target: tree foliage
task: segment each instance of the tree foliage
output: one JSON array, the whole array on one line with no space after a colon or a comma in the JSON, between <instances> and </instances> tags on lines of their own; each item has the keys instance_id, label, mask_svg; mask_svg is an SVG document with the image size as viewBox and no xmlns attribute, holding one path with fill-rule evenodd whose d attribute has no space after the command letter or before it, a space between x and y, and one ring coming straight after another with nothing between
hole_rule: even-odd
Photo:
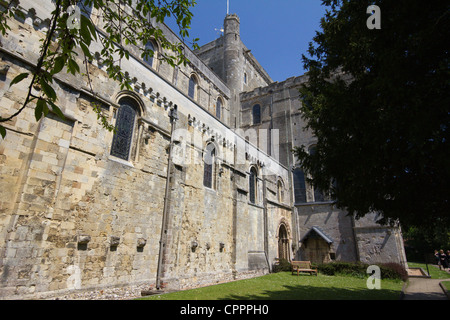
<instances>
[{"instance_id":1,"label":"tree foliage","mask_svg":"<svg viewBox=\"0 0 450 320\"><path fill-rule=\"evenodd\" d=\"M122 88L131 88L130 83L131 79L127 78L121 67L121 61L130 57L130 46L136 47L140 50L142 58L153 57L154 51L144 44L150 41L159 43L164 52L159 53L158 58L172 66L187 62L183 43L171 43L158 25L162 23L171 16L178 26L180 36L183 40L189 36L190 25L193 15L190 10L195 4L195 0L59 0L55 0L47 31L40 47L40 56L33 71L17 75L11 82L10 87L26 79L30 79L28 93L24 103L18 111L13 114L0 117L0 124L8 121L20 114L29 105L34 105L36 121L52 111L63 118L63 114L57 105L58 96L52 86L55 75L65 71L75 76L88 75L89 62L97 54L102 60L107 71L108 77L119 82ZM0 32L4 35L10 31L9 20L15 18L24 20L24 15L19 5L19 1L10 1L0 12ZM101 122L106 129L113 130L98 108L94 108ZM102 48L100 52L94 52L91 45L94 41L100 43ZM102 23L100 28L93 23L92 16ZM0 133L5 138L6 128L0 125ZM198 39L194 39L192 45L196 48ZM80 9L80 15L74 14L76 8ZM81 56L76 52L81 48ZM151 23L156 20L156 24Z\"/></svg>"},{"instance_id":2,"label":"tree foliage","mask_svg":"<svg viewBox=\"0 0 450 320\"><path fill-rule=\"evenodd\" d=\"M321 189L332 193L338 206L359 217L373 211L381 213L384 218L380 222L399 221L404 225L423 226L437 224L449 225L450 166L449 125L450 114L449 87L449 65L448 54L450 34L450 6L448 1L389 0L369 1L323 0L328 9L321 23L322 31L318 32L310 45L309 52L310 57L303 55L303 60L309 79L308 84L301 89L302 105L301 110L308 127L317 138L316 152L309 155L305 146L294 149L299 163L312 177L312 183ZM369 16L366 12L368 5L378 5L381 11L381 29L370 29L365 25Z\"/></svg>"}]
</instances>

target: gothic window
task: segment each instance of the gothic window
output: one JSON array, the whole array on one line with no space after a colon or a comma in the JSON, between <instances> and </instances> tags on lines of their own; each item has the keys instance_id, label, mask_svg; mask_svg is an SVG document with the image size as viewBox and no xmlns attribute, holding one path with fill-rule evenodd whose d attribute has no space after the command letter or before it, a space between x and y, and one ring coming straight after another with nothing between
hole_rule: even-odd
<instances>
[{"instance_id":1,"label":"gothic window","mask_svg":"<svg viewBox=\"0 0 450 320\"><path fill-rule=\"evenodd\" d=\"M257 195L257 172L255 168L253 166L250 170L249 181L249 188L250 202L254 204L256 203Z\"/></svg>"},{"instance_id":2,"label":"gothic window","mask_svg":"<svg viewBox=\"0 0 450 320\"><path fill-rule=\"evenodd\" d=\"M317 187L313 187L314 193L314 201L317 202L322 202L325 200L324 197L323 193ZM309 151L310 155L314 155L316 151L316 147L315 146L311 146L309 149Z\"/></svg>"},{"instance_id":3,"label":"gothic window","mask_svg":"<svg viewBox=\"0 0 450 320\"><path fill-rule=\"evenodd\" d=\"M306 203L306 188L304 172L299 168L296 168L293 173L294 187L294 193L295 203Z\"/></svg>"},{"instance_id":4,"label":"gothic window","mask_svg":"<svg viewBox=\"0 0 450 320\"><path fill-rule=\"evenodd\" d=\"M204 178L203 182L204 186L213 189L214 187L215 166L216 150L213 144L211 144L211 143L207 145L205 153L204 162Z\"/></svg>"},{"instance_id":5,"label":"gothic window","mask_svg":"<svg viewBox=\"0 0 450 320\"><path fill-rule=\"evenodd\" d=\"M219 120L221 117L222 102L221 98L219 98L217 99L216 108L216 116Z\"/></svg>"},{"instance_id":6,"label":"gothic window","mask_svg":"<svg viewBox=\"0 0 450 320\"><path fill-rule=\"evenodd\" d=\"M134 102L130 99L124 98L119 101L120 106L118 110L117 115L115 130L111 150L111 155L120 158L124 160L128 160L130 153L136 116L136 106Z\"/></svg>"},{"instance_id":7,"label":"gothic window","mask_svg":"<svg viewBox=\"0 0 450 320\"><path fill-rule=\"evenodd\" d=\"M255 105L254 104L252 111L253 121L253 125L260 124L261 122L261 108L259 104Z\"/></svg>"},{"instance_id":8,"label":"gothic window","mask_svg":"<svg viewBox=\"0 0 450 320\"><path fill-rule=\"evenodd\" d=\"M195 76L193 75L192 75L189 80L189 85L188 96L193 99L195 100L196 93L197 89L197 86L198 82Z\"/></svg>"},{"instance_id":9,"label":"gothic window","mask_svg":"<svg viewBox=\"0 0 450 320\"><path fill-rule=\"evenodd\" d=\"M150 50L153 51L153 55L151 52L147 57L144 57L144 62L149 66L153 68L154 66L154 59L156 54L156 50L154 44L150 41L146 44L145 48L146 50Z\"/></svg>"}]
</instances>

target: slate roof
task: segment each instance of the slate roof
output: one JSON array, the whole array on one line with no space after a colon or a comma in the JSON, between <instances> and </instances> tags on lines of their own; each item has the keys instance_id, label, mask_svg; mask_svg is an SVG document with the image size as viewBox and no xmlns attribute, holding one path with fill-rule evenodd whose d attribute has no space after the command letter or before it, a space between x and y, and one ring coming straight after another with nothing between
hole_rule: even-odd
<instances>
[{"instance_id":1,"label":"slate roof","mask_svg":"<svg viewBox=\"0 0 450 320\"><path fill-rule=\"evenodd\" d=\"M301 242L303 242L313 234L315 233L325 240L328 244L330 244L334 242L332 238L325 234L326 233L317 226L313 226L305 235L301 240Z\"/></svg>"}]
</instances>

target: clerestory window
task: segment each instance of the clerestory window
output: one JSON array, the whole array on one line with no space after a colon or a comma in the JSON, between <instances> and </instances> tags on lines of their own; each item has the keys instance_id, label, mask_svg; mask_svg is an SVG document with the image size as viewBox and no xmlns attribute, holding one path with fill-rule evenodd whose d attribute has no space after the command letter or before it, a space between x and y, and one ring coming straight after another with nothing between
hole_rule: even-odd
<instances>
[{"instance_id":1,"label":"clerestory window","mask_svg":"<svg viewBox=\"0 0 450 320\"><path fill-rule=\"evenodd\" d=\"M293 173L294 187L294 195L295 203L306 203L306 185L304 172L299 168L296 168Z\"/></svg>"},{"instance_id":2,"label":"clerestory window","mask_svg":"<svg viewBox=\"0 0 450 320\"><path fill-rule=\"evenodd\" d=\"M155 46L152 41L150 41L145 45L145 49L147 50L151 50L153 52L149 52L149 54L143 58L145 63L152 68L154 68L154 64L156 55L156 51Z\"/></svg>"},{"instance_id":3,"label":"clerestory window","mask_svg":"<svg viewBox=\"0 0 450 320\"><path fill-rule=\"evenodd\" d=\"M222 104L222 99L220 98L217 99L216 108L216 116L219 120L221 118Z\"/></svg>"},{"instance_id":4,"label":"clerestory window","mask_svg":"<svg viewBox=\"0 0 450 320\"><path fill-rule=\"evenodd\" d=\"M192 75L189 80L189 84L188 95L190 98L195 100L197 93L197 88L198 82L195 76L193 75Z\"/></svg>"},{"instance_id":5,"label":"clerestory window","mask_svg":"<svg viewBox=\"0 0 450 320\"><path fill-rule=\"evenodd\" d=\"M261 122L261 108L259 104L255 105L254 105L252 110L253 124L253 125L260 124Z\"/></svg>"}]
</instances>

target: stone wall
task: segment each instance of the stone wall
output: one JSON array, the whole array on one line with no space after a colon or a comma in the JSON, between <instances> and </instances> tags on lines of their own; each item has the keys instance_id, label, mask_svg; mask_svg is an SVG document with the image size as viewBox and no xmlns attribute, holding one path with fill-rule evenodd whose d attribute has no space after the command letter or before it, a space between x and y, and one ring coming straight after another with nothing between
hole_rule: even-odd
<instances>
[{"instance_id":1,"label":"stone wall","mask_svg":"<svg viewBox=\"0 0 450 320\"><path fill-rule=\"evenodd\" d=\"M268 272L277 254L276 235L281 220L291 221L290 196L278 201L276 184L278 180L284 181L282 192L289 195L289 171L266 153L247 143L223 121L215 118L211 104L218 95L223 96L229 109L230 89L204 64L190 52L191 63L179 68L177 78L167 65L160 64L156 70L133 56L121 65L133 81L134 92L120 90L119 84L107 79L100 60L93 61L89 71L96 97L91 94L85 78L60 74L54 83L59 105L66 118L62 120L51 114L36 123L33 103L6 125L8 135L0 141L0 197L1 205L0 232L0 297L4 299L63 294L84 290L135 285L155 286L159 276L162 286L179 289L253 276ZM27 86L26 80L10 88L9 84L15 76L34 67L39 41L45 30L38 24L36 14L29 13L27 21L11 21L12 31L1 38L0 56L5 72L0 87L0 111L2 115L11 114L23 104ZM113 135L101 126L93 109L93 103L101 105L102 111L112 124L116 123L119 101L123 96L135 101L137 113L128 160L122 160L111 155ZM205 147L208 143L215 143L217 150L213 189L203 185ZM194 72L202 75L200 99L196 101L187 97L186 77ZM254 205L248 203L248 174L251 166L258 168L258 202ZM173 128L169 116L176 105L179 118ZM23 6L30 6L31 2L24 1Z\"/></svg>"},{"instance_id":2,"label":"stone wall","mask_svg":"<svg viewBox=\"0 0 450 320\"><path fill-rule=\"evenodd\" d=\"M377 214L371 213L362 218L355 220L355 236L357 240L358 248L358 254L361 261L369 264L373 264L387 262L392 262L406 265L406 258L401 230L401 228L397 226L393 227L385 226L381 226L375 222L379 218Z\"/></svg>"},{"instance_id":3,"label":"stone wall","mask_svg":"<svg viewBox=\"0 0 450 320\"><path fill-rule=\"evenodd\" d=\"M406 260L403 247L403 242L400 229L377 224L372 214L368 214L366 218L356 221L348 216L346 212L335 208L332 201L325 194L318 202L312 185L305 180L306 203L295 203L296 221L298 227L294 232L298 241L294 241L296 259L306 259L306 241L301 241L306 234L315 226L321 228L333 241L329 249L333 259L344 261L360 261L368 263L393 262L405 264ZM299 89L307 80L306 76L292 77L282 82L278 82L246 92L240 93L241 107L241 134L253 144L264 150L287 167L294 168L298 165L291 148L304 146L308 149L316 143L316 139L310 131L304 129L306 125L299 110L301 103ZM261 122L254 124L252 110L257 103L261 106Z\"/></svg>"},{"instance_id":4,"label":"stone wall","mask_svg":"<svg viewBox=\"0 0 450 320\"><path fill-rule=\"evenodd\" d=\"M302 145L309 146L315 142L315 139L311 132L304 130L305 124L299 109L301 105L299 90L300 86L308 79L304 76L291 78L283 82L276 82L264 87L257 88L251 91L240 93L241 107L241 129L249 133L250 140L256 145L264 150L270 151L272 156L286 166L290 166L295 165L296 161L291 151L293 147L298 147ZM257 124L253 124L253 115L252 113L253 107L258 104L261 108L261 123ZM272 130L272 142L270 142L269 131Z\"/></svg>"},{"instance_id":5,"label":"stone wall","mask_svg":"<svg viewBox=\"0 0 450 320\"><path fill-rule=\"evenodd\" d=\"M240 105L239 94L244 91L250 91L256 88L268 85L273 82L271 78L243 43L240 34L240 20L238 16L234 14L226 15L224 22L224 34L219 38L203 46L195 51L199 58L213 70L226 83L230 90L232 104L230 121L229 125L234 128L241 128Z\"/></svg>"}]
</instances>

